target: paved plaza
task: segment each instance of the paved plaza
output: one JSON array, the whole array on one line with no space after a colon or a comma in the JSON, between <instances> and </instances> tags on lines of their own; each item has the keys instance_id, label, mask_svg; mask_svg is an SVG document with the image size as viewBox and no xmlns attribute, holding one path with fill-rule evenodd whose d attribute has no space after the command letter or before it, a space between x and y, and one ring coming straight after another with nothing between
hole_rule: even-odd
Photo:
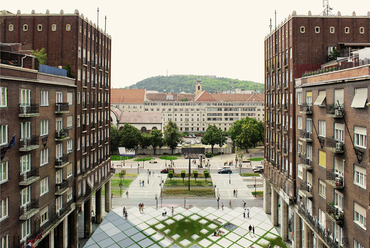
<instances>
[{"instance_id":1,"label":"paved plaza","mask_svg":"<svg viewBox=\"0 0 370 248\"><path fill-rule=\"evenodd\" d=\"M210 207L203 209L195 207L188 209L180 207L175 208L173 217L170 209L167 207L167 216L162 215L165 209L162 208L157 210L151 207L145 208L144 213L140 213L137 207L128 208L128 215L127 219L122 216L122 207L111 210L107 216L84 246L86 248L100 248L98 247L111 248L128 247L133 248L148 247L152 248L163 247L200 247L215 248L228 247L235 248L248 247L261 248L261 245L268 244L268 239L273 239L277 237L278 233L267 216L261 208L253 207L250 210L250 218L243 218L243 208L239 207L232 209L225 207L223 210ZM179 235L167 236L170 231L167 227L175 221L186 218L206 223L206 227L197 234L192 235L190 239L185 239ZM221 236L213 236L217 224L225 225L230 223L233 228L220 227ZM249 225L255 226L255 234L249 231ZM210 234L204 238L199 238L202 232Z\"/></svg>"}]
</instances>

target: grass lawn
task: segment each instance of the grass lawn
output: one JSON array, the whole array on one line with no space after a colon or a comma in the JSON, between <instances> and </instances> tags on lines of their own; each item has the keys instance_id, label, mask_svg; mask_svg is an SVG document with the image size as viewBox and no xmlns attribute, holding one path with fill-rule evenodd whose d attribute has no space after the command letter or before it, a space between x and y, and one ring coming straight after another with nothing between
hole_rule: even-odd
<instances>
[{"instance_id":1,"label":"grass lawn","mask_svg":"<svg viewBox=\"0 0 370 248\"><path fill-rule=\"evenodd\" d=\"M133 161L150 161L150 160L155 158L150 157L144 157L142 158L138 158Z\"/></svg>"},{"instance_id":2,"label":"grass lawn","mask_svg":"<svg viewBox=\"0 0 370 248\"><path fill-rule=\"evenodd\" d=\"M111 155L110 158L111 156L111 161L115 161L126 160L133 158L131 157L116 155Z\"/></svg>"},{"instance_id":3,"label":"grass lawn","mask_svg":"<svg viewBox=\"0 0 370 248\"><path fill-rule=\"evenodd\" d=\"M112 188L117 187L119 187L119 185L121 181L120 179L111 179L111 186ZM130 187L128 186L132 183L133 179L124 179L122 182L122 187Z\"/></svg>"},{"instance_id":4,"label":"grass lawn","mask_svg":"<svg viewBox=\"0 0 370 248\"><path fill-rule=\"evenodd\" d=\"M168 188L164 190L162 190L162 195L165 196L174 197L172 196L191 197L213 197L215 196L213 188L201 188L199 187L195 188L191 188L191 190L189 192L187 188L184 187L178 188L173 187L175 188Z\"/></svg>"},{"instance_id":5,"label":"grass lawn","mask_svg":"<svg viewBox=\"0 0 370 248\"><path fill-rule=\"evenodd\" d=\"M269 241L270 241L271 247L276 247L287 248L287 246L283 241L281 237L276 237L278 238L273 239L266 237L263 238ZM270 244L266 244L261 246L264 248L268 248L268 245Z\"/></svg>"},{"instance_id":6,"label":"grass lawn","mask_svg":"<svg viewBox=\"0 0 370 248\"><path fill-rule=\"evenodd\" d=\"M255 194L258 198L263 197L263 191L255 191L257 192L252 191L252 195L254 196Z\"/></svg>"},{"instance_id":7,"label":"grass lawn","mask_svg":"<svg viewBox=\"0 0 370 248\"><path fill-rule=\"evenodd\" d=\"M256 157L258 158L252 158L249 160L254 161L261 161L265 159L261 157Z\"/></svg>"},{"instance_id":8,"label":"grass lawn","mask_svg":"<svg viewBox=\"0 0 370 248\"><path fill-rule=\"evenodd\" d=\"M165 182L164 186L188 186L188 181L185 177L184 183L182 179L172 179L172 180L167 178L166 182ZM213 185L211 181L199 180L196 181L191 179L190 181L190 185L193 186L197 186L204 187L213 186Z\"/></svg>"},{"instance_id":9,"label":"grass lawn","mask_svg":"<svg viewBox=\"0 0 370 248\"><path fill-rule=\"evenodd\" d=\"M165 160L177 160L178 158L179 157L171 156L165 155L167 156L163 156L159 157L160 159Z\"/></svg>"},{"instance_id":10,"label":"grass lawn","mask_svg":"<svg viewBox=\"0 0 370 248\"><path fill-rule=\"evenodd\" d=\"M124 176L127 177L136 177L139 175L136 173L128 173ZM113 177L114 179L115 177L119 178L119 173L115 173Z\"/></svg>"},{"instance_id":11,"label":"grass lawn","mask_svg":"<svg viewBox=\"0 0 370 248\"><path fill-rule=\"evenodd\" d=\"M260 173L240 173L240 176L245 177L256 177L257 176L258 178L259 174Z\"/></svg>"}]
</instances>

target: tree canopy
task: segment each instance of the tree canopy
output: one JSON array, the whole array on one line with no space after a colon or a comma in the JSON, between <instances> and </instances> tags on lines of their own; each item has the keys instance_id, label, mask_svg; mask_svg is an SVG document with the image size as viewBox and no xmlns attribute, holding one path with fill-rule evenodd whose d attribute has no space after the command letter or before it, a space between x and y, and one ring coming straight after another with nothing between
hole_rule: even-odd
<instances>
[{"instance_id":1,"label":"tree canopy","mask_svg":"<svg viewBox=\"0 0 370 248\"><path fill-rule=\"evenodd\" d=\"M173 151L182 140L182 135L179 131L179 129L176 123L171 121L169 121L167 125L164 128L164 141L167 146L171 148L173 155Z\"/></svg>"},{"instance_id":2,"label":"tree canopy","mask_svg":"<svg viewBox=\"0 0 370 248\"><path fill-rule=\"evenodd\" d=\"M242 119L234 122L233 126L229 129L229 134L231 138L236 144L237 146L241 148L245 148L248 153L248 147L255 146L259 141L263 141L264 139L264 125L262 121L257 121L256 119L247 117L244 119Z\"/></svg>"},{"instance_id":3,"label":"tree canopy","mask_svg":"<svg viewBox=\"0 0 370 248\"><path fill-rule=\"evenodd\" d=\"M131 125L126 123L120 132L120 141L119 145L122 147L123 147L131 149L136 148L139 144L141 140L141 134L139 130L135 127Z\"/></svg>"},{"instance_id":4,"label":"tree canopy","mask_svg":"<svg viewBox=\"0 0 370 248\"><path fill-rule=\"evenodd\" d=\"M202 143L207 145L211 145L212 151L212 155L213 153L213 151L214 145L219 144L221 148L226 141L226 138L222 130L217 128L215 125L209 125L201 140Z\"/></svg>"},{"instance_id":5,"label":"tree canopy","mask_svg":"<svg viewBox=\"0 0 370 248\"><path fill-rule=\"evenodd\" d=\"M152 129L150 133L151 138L150 142L153 148L155 154L157 146L161 148L164 144L163 134L161 130L157 129Z\"/></svg>"}]
</instances>

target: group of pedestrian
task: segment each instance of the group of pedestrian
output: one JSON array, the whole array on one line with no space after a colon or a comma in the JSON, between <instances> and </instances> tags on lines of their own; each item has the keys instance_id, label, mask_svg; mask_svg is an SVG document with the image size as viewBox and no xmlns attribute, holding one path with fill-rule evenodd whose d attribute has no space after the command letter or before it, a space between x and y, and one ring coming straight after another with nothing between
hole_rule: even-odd
<instances>
[{"instance_id":1,"label":"group of pedestrian","mask_svg":"<svg viewBox=\"0 0 370 248\"><path fill-rule=\"evenodd\" d=\"M253 231L253 237L255 233L255 227L251 225L249 225L249 231L251 235ZM252 232L251 233L251 231L252 231Z\"/></svg>"},{"instance_id":2,"label":"group of pedestrian","mask_svg":"<svg viewBox=\"0 0 370 248\"><path fill-rule=\"evenodd\" d=\"M233 192L233 196L236 197L237 197L238 192L239 191L234 189Z\"/></svg>"},{"instance_id":3,"label":"group of pedestrian","mask_svg":"<svg viewBox=\"0 0 370 248\"><path fill-rule=\"evenodd\" d=\"M144 203L139 203L139 211L140 213L144 213Z\"/></svg>"},{"instance_id":4,"label":"group of pedestrian","mask_svg":"<svg viewBox=\"0 0 370 248\"><path fill-rule=\"evenodd\" d=\"M139 185L142 187L144 187L144 180L139 180Z\"/></svg>"},{"instance_id":5,"label":"group of pedestrian","mask_svg":"<svg viewBox=\"0 0 370 248\"><path fill-rule=\"evenodd\" d=\"M167 213L166 208L162 214L163 217L166 217L167 215Z\"/></svg>"},{"instance_id":6,"label":"group of pedestrian","mask_svg":"<svg viewBox=\"0 0 370 248\"><path fill-rule=\"evenodd\" d=\"M123 207L123 215L127 220L128 213L125 207Z\"/></svg>"}]
</instances>

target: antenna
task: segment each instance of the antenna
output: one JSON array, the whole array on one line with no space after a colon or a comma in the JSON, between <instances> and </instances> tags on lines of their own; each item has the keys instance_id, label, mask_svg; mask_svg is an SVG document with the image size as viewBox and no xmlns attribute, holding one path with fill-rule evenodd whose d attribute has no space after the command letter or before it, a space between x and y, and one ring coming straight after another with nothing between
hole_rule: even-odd
<instances>
[{"instance_id":1,"label":"antenna","mask_svg":"<svg viewBox=\"0 0 370 248\"><path fill-rule=\"evenodd\" d=\"M272 30L272 18L270 18L270 23L269 28L270 26L270 33Z\"/></svg>"},{"instance_id":2,"label":"antenna","mask_svg":"<svg viewBox=\"0 0 370 248\"><path fill-rule=\"evenodd\" d=\"M99 6L97 9L97 27L99 30Z\"/></svg>"},{"instance_id":3,"label":"antenna","mask_svg":"<svg viewBox=\"0 0 370 248\"><path fill-rule=\"evenodd\" d=\"M107 20L107 16L105 16L105 27L104 31L106 32L106 26Z\"/></svg>"},{"instance_id":4,"label":"antenna","mask_svg":"<svg viewBox=\"0 0 370 248\"><path fill-rule=\"evenodd\" d=\"M326 14L326 16L328 16L330 12L331 15L331 10L332 10L334 9L330 7L329 4L329 0L323 0L323 3L324 11Z\"/></svg>"}]
</instances>

